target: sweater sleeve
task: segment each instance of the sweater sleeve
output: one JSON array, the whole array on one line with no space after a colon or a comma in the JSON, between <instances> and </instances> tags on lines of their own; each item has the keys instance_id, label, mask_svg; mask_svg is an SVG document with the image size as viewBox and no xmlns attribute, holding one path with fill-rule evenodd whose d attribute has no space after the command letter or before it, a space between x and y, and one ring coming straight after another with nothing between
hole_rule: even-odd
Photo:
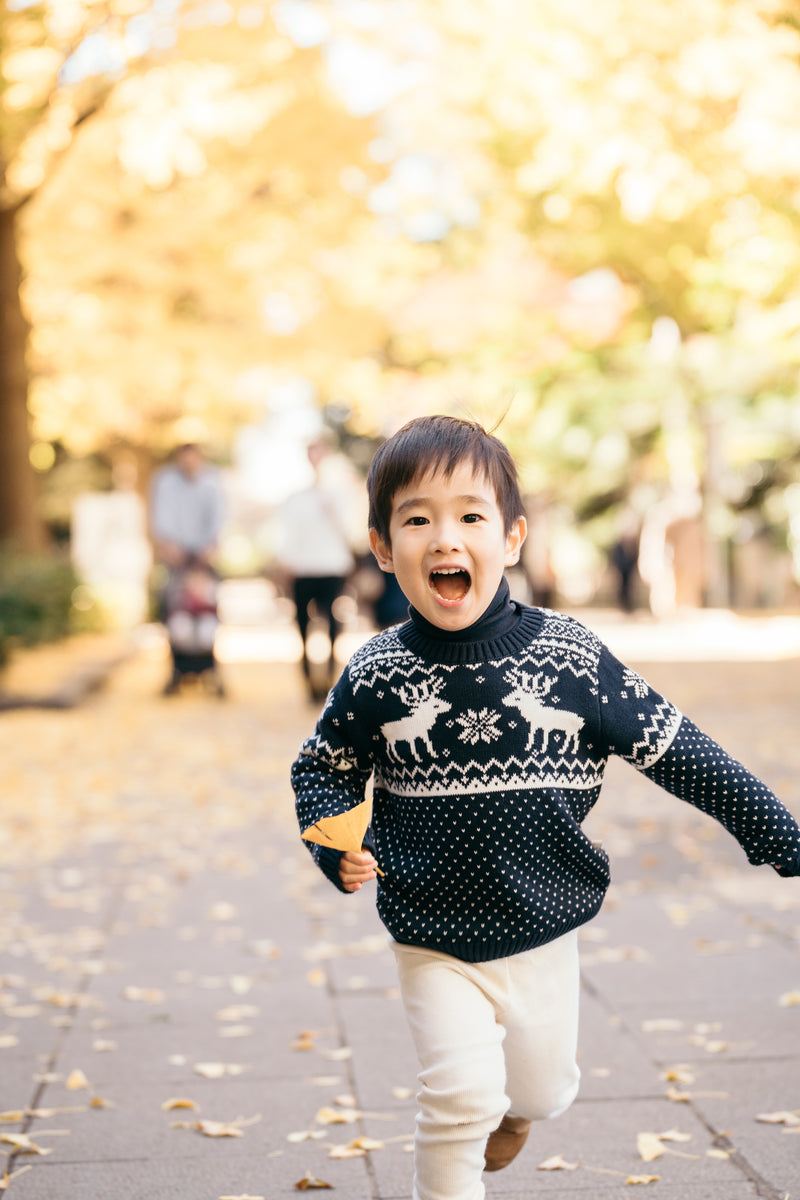
<instances>
[{"instance_id":1,"label":"sweater sleeve","mask_svg":"<svg viewBox=\"0 0 800 1200\"><path fill-rule=\"evenodd\" d=\"M347 668L330 694L313 733L302 745L291 769L291 781L295 796L296 811L301 833L322 818L344 813L364 800L367 782L372 772L372 760L370 735L356 708ZM306 841L306 846L320 869L339 890L343 891L339 877L341 851Z\"/></svg>"},{"instance_id":2,"label":"sweater sleeve","mask_svg":"<svg viewBox=\"0 0 800 1200\"><path fill-rule=\"evenodd\" d=\"M621 756L664 789L719 821L738 841L753 865L770 864L783 876L800 876L800 828L791 813L784 807L767 786L690 721L634 671L624 666L605 647L600 661L599 684L600 719L606 751Z\"/></svg>"},{"instance_id":3,"label":"sweater sleeve","mask_svg":"<svg viewBox=\"0 0 800 1200\"><path fill-rule=\"evenodd\" d=\"M660 786L718 820L741 844L750 863L755 865L770 864L782 876L800 876L800 828L792 815L766 785L684 716L675 738L663 755L642 772Z\"/></svg>"}]
</instances>

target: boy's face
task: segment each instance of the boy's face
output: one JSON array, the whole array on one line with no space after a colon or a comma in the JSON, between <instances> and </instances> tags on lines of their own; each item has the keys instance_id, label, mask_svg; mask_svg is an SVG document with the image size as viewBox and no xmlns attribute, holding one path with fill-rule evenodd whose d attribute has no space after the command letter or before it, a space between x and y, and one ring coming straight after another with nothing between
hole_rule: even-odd
<instances>
[{"instance_id":1,"label":"boy's face","mask_svg":"<svg viewBox=\"0 0 800 1200\"><path fill-rule=\"evenodd\" d=\"M520 517L507 535L504 531L503 520L492 484L468 462L458 465L448 479L439 471L419 478L393 496L389 546L372 529L369 543L382 570L395 573L399 585L413 607L430 622L443 629L453 631L465 629L480 618L494 598L505 568L517 562L526 531L525 519Z\"/></svg>"}]
</instances>

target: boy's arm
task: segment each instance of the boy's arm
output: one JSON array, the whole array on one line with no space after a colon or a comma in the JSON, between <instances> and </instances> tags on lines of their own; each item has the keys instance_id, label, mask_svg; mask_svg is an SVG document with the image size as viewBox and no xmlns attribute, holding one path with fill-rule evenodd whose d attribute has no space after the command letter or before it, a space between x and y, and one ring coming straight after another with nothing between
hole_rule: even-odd
<instances>
[{"instance_id":1,"label":"boy's arm","mask_svg":"<svg viewBox=\"0 0 800 1200\"><path fill-rule=\"evenodd\" d=\"M792 815L767 786L687 718L683 717L676 736L667 750L656 762L644 769L643 773L668 791L720 821L742 846L750 863L755 865L770 864L781 876L800 876L800 828Z\"/></svg>"},{"instance_id":2,"label":"boy's arm","mask_svg":"<svg viewBox=\"0 0 800 1200\"><path fill-rule=\"evenodd\" d=\"M313 734L303 744L291 769L291 781L295 794L297 816L301 832L325 817L341 814L364 801L366 786L372 770L369 736L360 720L356 720L356 711L347 669L329 696ZM344 886L340 873L342 851L306 841L306 846L319 867L340 891L358 890Z\"/></svg>"},{"instance_id":3,"label":"boy's arm","mask_svg":"<svg viewBox=\"0 0 800 1200\"><path fill-rule=\"evenodd\" d=\"M666 790L715 818L739 841L752 865L771 864L782 876L800 875L800 827L790 812L761 781L645 682L638 674L622 664L605 648L601 663L599 702L603 738L609 752L619 755Z\"/></svg>"}]
</instances>

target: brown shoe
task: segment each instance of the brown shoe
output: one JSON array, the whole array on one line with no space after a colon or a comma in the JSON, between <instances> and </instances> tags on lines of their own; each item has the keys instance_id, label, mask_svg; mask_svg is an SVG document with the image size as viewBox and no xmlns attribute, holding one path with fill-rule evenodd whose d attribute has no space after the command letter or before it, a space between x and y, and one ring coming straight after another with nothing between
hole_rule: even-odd
<instances>
[{"instance_id":1,"label":"brown shoe","mask_svg":"<svg viewBox=\"0 0 800 1200\"><path fill-rule=\"evenodd\" d=\"M505 1115L498 1129L489 1135L485 1153L485 1171L496 1171L504 1168L511 1163L525 1144L531 1125L529 1120Z\"/></svg>"}]
</instances>

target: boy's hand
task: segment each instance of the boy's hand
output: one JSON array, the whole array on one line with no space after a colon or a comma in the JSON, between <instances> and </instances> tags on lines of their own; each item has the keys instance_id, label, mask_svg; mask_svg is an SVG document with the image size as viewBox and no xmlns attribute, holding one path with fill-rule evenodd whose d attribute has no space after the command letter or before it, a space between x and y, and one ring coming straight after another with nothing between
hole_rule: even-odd
<instances>
[{"instance_id":1,"label":"boy's hand","mask_svg":"<svg viewBox=\"0 0 800 1200\"><path fill-rule=\"evenodd\" d=\"M342 854L339 867L339 875L343 888L349 892L360 890L363 884L375 878L377 862L372 853L366 849L359 852L347 851Z\"/></svg>"}]
</instances>

